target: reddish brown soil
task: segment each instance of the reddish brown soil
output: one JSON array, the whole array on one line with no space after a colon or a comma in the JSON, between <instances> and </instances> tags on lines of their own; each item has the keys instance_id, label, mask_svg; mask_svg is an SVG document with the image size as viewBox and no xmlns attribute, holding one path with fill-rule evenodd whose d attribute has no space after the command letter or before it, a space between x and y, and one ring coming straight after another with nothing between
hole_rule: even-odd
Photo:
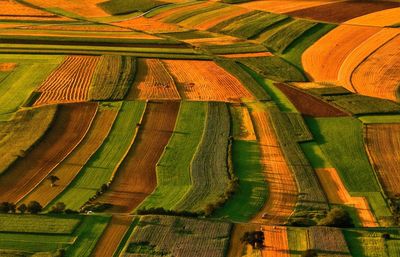
<instances>
[{"instance_id":1,"label":"reddish brown soil","mask_svg":"<svg viewBox=\"0 0 400 257\"><path fill-rule=\"evenodd\" d=\"M116 174L115 178L111 185L110 189L98 199L101 202L107 202L113 204L112 212L124 213L128 213L135 209L148 195L152 193L157 184L156 177L156 165L162 154L173 132L180 105L179 102L150 102L147 106L144 117L135 142L131 148Z\"/></svg>"},{"instance_id":2,"label":"reddish brown soil","mask_svg":"<svg viewBox=\"0 0 400 257\"><path fill-rule=\"evenodd\" d=\"M93 257L108 257L112 256L118 247L122 239L129 228L132 221L132 216L120 216L114 215L112 218L105 231L102 235L99 241L97 242L96 247L91 255Z\"/></svg>"},{"instance_id":3,"label":"reddish brown soil","mask_svg":"<svg viewBox=\"0 0 400 257\"><path fill-rule=\"evenodd\" d=\"M18 160L0 177L0 202L6 201L16 203L38 185L60 162L66 158L81 141L83 139L90 127L97 110L97 103L83 103L79 104L61 105L57 112L55 121L50 129L44 137L25 157Z\"/></svg>"},{"instance_id":4,"label":"reddish brown soil","mask_svg":"<svg viewBox=\"0 0 400 257\"><path fill-rule=\"evenodd\" d=\"M360 16L379 11L391 8L400 7L400 2L373 1L346 1L344 2L339 2L325 5L317 6L299 10L286 13L291 16L306 18L323 21L332 22L336 22L340 23Z\"/></svg>"},{"instance_id":5,"label":"reddish brown soil","mask_svg":"<svg viewBox=\"0 0 400 257\"><path fill-rule=\"evenodd\" d=\"M283 83L275 83L275 87L276 86L284 93L300 112L304 115L315 117L328 117L347 116L346 113L315 97L306 93L291 87Z\"/></svg>"}]
</instances>

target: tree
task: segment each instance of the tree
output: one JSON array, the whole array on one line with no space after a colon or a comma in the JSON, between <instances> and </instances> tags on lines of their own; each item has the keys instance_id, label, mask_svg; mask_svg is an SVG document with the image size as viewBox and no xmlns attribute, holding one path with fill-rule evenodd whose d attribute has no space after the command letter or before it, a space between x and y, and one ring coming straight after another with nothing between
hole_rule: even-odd
<instances>
[{"instance_id":1,"label":"tree","mask_svg":"<svg viewBox=\"0 0 400 257\"><path fill-rule=\"evenodd\" d=\"M19 212L23 214L27 211L27 207L26 204L22 204L20 205L19 205L17 209L18 209Z\"/></svg>"},{"instance_id":2,"label":"tree","mask_svg":"<svg viewBox=\"0 0 400 257\"><path fill-rule=\"evenodd\" d=\"M59 180L60 180L57 176L53 175L51 175L47 178L51 183L51 187L54 187L56 182Z\"/></svg>"},{"instance_id":3,"label":"tree","mask_svg":"<svg viewBox=\"0 0 400 257\"><path fill-rule=\"evenodd\" d=\"M66 207L66 205L62 202L57 202L53 207L52 205L52 209L51 212L56 213L61 213L65 211Z\"/></svg>"},{"instance_id":4,"label":"tree","mask_svg":"<svg viewBox=\"0 0 400 257\"><path fill-rule=\"evenodd\" d=\"M252 249L259 249L263 248L264 244L264 233L261 231L254 231L250 232L245 232L241 239L241 241L249 244L254 248Z\"/></svg>"},{"instance_id":5,"label":"tree","mask_svg":"<svg viewBox=\"0 0 400 257\"><path fill-rule=\"evenodd\" d=\"M315 250L309 249L310 250L305 250L307 251L303 252L301 256L304 257L317 257L318 255L316 251Z\"/></svg>"},{"instance_id":6,"label":"tree","mask_svg":"<svg viewBox=\"0 0 400 257\"><path fill-rule=\"evenodd\" d=\"M15 205L15 204L8 202L4 202L0 203L0 213L11 213L9 212L15 213L16 206Z\"/></svg>"},{"instance_id":7,"label":"tree","mask_svg":"<svg viewBox=\"0 0 400 257\"><path fill-rule=\"evenodd\" d=\"M341 208L334 208L329 212L328 212L327 216L319 221L317 225L323 226L338 227L343 228L354 227L354 225L351 217L347 211Z\"/></svg>"},{"instance_id":8,"label":"tree","mask_svg":"<svg viewBox=\"0 0 400 257\"><path fill-rule=\"evenodd\" d=\"M32 202L29 202L27 207L27 211L32 214L36 214L42 211L42 207L43 208L39 202L35 201L30 201Z\"/></svg>"}]
</instances>

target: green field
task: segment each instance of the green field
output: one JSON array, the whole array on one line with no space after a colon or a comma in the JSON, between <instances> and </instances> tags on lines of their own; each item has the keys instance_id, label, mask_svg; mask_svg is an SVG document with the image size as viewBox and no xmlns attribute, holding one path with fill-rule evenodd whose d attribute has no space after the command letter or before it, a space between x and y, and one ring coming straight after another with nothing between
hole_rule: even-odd
<instances>
[{"instance_id":1,"label":"green field","mask_svg":"<svg viewBox=\"0 0 400 257\"><path fill-rule=\"evenodd\" d=\"M161 1L143 0L139 1L133 0L108 0L110 1L105 1L99 4L98 5L107 12L111 14L112 15L120 15L134 12L138 11L143 12L145 12L156 7L167 4Z\"/></svg>"},{"instance_id":2,"label":"green field","mask_svg":"<svg viewBox=\"0 0 400 257\"><path fill-rule=\"evenodd\" d=\"M191 160L195 154L198 145L201 139L205 125L207 111L208 107L206 103L202 102L182 102L173 135L165 149L163 154L156 167L157 177L157 188L137 209L145 209L162 207L167 210L173 210L177 201L183 197L192 184L190 173ZM176 162L177 158L181 161Z\"/></svg>"},{"instance_id":3,"label":"green field","mask_svg":"<svg viewBox=\"0 0 400 257\"><path fill-rule=\"evenodd\" d=\"M116 104L122 105L111 131L108 136L101 146L84 167L72 182L50 205L50 206L58 202L62 202L66 204L68 208L78 210L90 197L94 196L97 190L104 184L108 183L112 178L114 173L118 171L119 166L129 149L136 135L137 125L140 121L146 105L144 102L125 101Z\"/></svg>"}]
</instances>

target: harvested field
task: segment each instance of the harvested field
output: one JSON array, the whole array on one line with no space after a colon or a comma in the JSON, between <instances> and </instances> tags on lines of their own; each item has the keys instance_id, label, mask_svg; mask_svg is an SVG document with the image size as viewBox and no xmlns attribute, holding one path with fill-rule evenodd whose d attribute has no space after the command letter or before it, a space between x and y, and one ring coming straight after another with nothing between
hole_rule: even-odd
<instances>
[{"instance_id":1,"label":"harvested field","mask_svg":"<svg viewBox=\"0 0 400 257\"><path fill-rule=\"evenodd\" d=\"M320 39L303 53L302 58L302 64L309 78L314 81L337 81L340 68L348 55L361 44L375 34L379 32L382 28L374 27L367 27L347 25L341 25L331 31Z\"/></svg>"},{"instance_id":2,"label":"harvested field","mask_svg":"<svg viewBox=\"0 0 400 257\"><path fill-rule=\"evenodd\" d=\"M232 106L230 109L231 114L237 122L233 122L233 136L236 140L255 141L257 140L250 114L248 109L244 106Z\"/></svg>"},{"instance_id":3,"label":"harvested field","mask_svg":"<svg viewBox=\"0 0 400 257\"><path fill-rule=\"evenodd\" d=\"M24 20L65 20L65 18L58 16L48 12L33 8L27 6L20 3L16 1L10 0L0 0L1 9L0 14L0 19Z\"/></svg>"},{"instance_id":4,"label":"harvested field","mask_svg":"<svg viewBox=\"0 0 400 257\"><path fill-rule=\"evenodd\" d=\"M352 0L348 1L337 2L329 4L317 6L312 7L295 11L285 13L290 16L306 18L323 21L341 23L357 17L365 15L371 13L391 8L400 7L400 3L397 2L381 1L378 2L369 0L363 1Z\"/></svg>"},{"instance_id":5,"label":"harvested field","mask_svg":"<svg viewBox=\"0 0 400 257\"><path fill-rule=\"evenodd\" d=\"M389 198L393 198L400 194L400 177L397 171L400 166L400 161L399 157L400 149L400 124L372 124L365 126L364 133L367 150L371 161L382 185Z\"/></svg>"},{"instance_id":6,"label":"harvested field","mask_svg":"<svg viewBox=\"0 0 400 257\"><path fill-rule=\"evenodd\" d=\"M253 96L249 92L237 79L217 65L216 63L209 61L179 60L164 60L163 62L169 72L173 77L176 83L181 96L185 99L201 101L216 101L239 102L243 99L253 99Z\"/></svg>"},{"instance_id":7,"label":"harvested field","mask_svg":"<svg viewBox=\"0 0 400 257\"><path fill-rule=\"evenodd\" d=\"M264 169L266 180L268 184L269 193L269 197L262 210L253 220L258 222L270 224L272 225L284 223L293 212L297 201L297 186L292 173L286 161L283 153L272 126L268 113L264 110L252 110L251 115L255 127L255 131L259 141L261 150L261 161ZM266 219L263 219L263 214L266 214Z\"/></svg>"},{"instance_id":8,"label":"harvested field","mask_svg":"<svg viewBox=\"0 0 400 257\"><path fill-rule=\"evenodd\" d=\"M207 47L205 46L214 47L219 47L219 48L235 44L241 41L241 40L235 37L229 36L222 36L218 37L207 38L203 38L189 39L183 41L185 42L196 46L200 46Z\"/></svg>"},{"instance_id":9,"label":"harvested field","mask_svg":"<svg viewBox=\"0 0 400 257\"><path fill-rule=\"evenodd\" d=\"M101 202L105 202L113 204L112 211L122 213L128 213L134 210L148 195L152 193L157 185L156 170L156 165L166 146L173 132L179 108L179 102L149 102L146 109L143 120L140 125L136 140L117 171L109 189L98 200Z\"/></svg>"},{"instance_id":10,"label":"harvested field","mask_svg":"<svg viewBox=\"0 0 400 257\"><path fill-rule=\"evenodd\" d=\"M16 63L0 63L0 72L10 72L15 69L18 64Z\"/></svg>"},{"instance_id":11,"label":"harvested field","mask_svg":"<svg viewBox=\"0 0 400 257\"><path fill-rule=\"evenodd\" d=\"M323 256L335 256L340 257L347 256L351 256L347 243L341 229L331 227L313 226L308 229L308 240L310 249L314 249L319 252Z\"/></svg>"},{"instance_id":12,"label":"harvested field","mask_svg":"<svg viewBox=\"0 0 400 257\"><path fill-rule=\"evenodd\" d=\"M97 110L97 104L93 103L86 103L82 104L77 104L63 105L59 107L56 117L52 127L45 136L34 148L27 156L14 163L2 176L0 182L0 202L7 201L16 203L33 189L39 183L63 160L69 155L82 140L88 131Z\"/></svg>"},{"instance_id":13,"label":"harvested field","mask_svg":"<svg viewBox=\"0 0 400 257\"><path fill-rule=\"evenodd\" d=\"M105 231L102 235L97 243L95 248L91 254L92 257L109 257L113 255L118 247L125 234L128 230L132 221L132 216L120 216L114 215L108 225Z\"/></svg>"},{"instance_id":14,"label":"harvested field","mask_svg":"<svg viewBox=\"0 0 400 257\"><path fill-rule=\"evenodd\" d=\"M315 117L328 117L347 116L348 114L324 101L313 96L282 83L275 83L274 85L278 87L290 100L295 106L297 110L298 110L304 115Z\"/></svg>"},{"instance_id":15,"label":"harvested field","mask_svg":"<svg viewBox=\"0 0 400 257\"><path fill-rule=\"evenodd\" d=\"M400 13L400 8L390 8L392 9L388 9L381 11L375 12L365 15L346 21L345 24L361 25L368 26L378 26L383 27L397 24L400 20L399 21Z\"/></svg>"},{"instance_id":16,"label":"harvested field","mask_svg":"<svg viewBox=\"0 0 400 257\"><path fill-rule=\"evenodd\" d=\"M244 53L234 54L224 54L219 56L227 58L234 58L232 59L238 58L242 58L259 57L264 57L273 56L273 54L269 52L259 52L255 53Z\"/></svg>"},{"instance_id":17,"label":"harvested field","mask_svg":"<svg viewBox=\"0 0 400 257\"><path fill-rule=\"evenodd\" d=\"M29 0L29 3L45 8L59 8L68 12L83 16L84 17L100 17L109 16L104 10L96 5L99 3L104 2L104 0L89 0L81 1L59 0Z\"/></svg>"},{"instance_id":18,"label":"harvested field","mask_svg":"<svg viewBox=\"0 0 400 257\"><path fill-rule=\"evenodd\" d=\"M106 103L100 105L92 124L87 134L82 141L67 158L63 161L53 170L51 174L57 176L59 180L54 187L51 187L49 181L43 181L22 201L26 204L34 200L39 202L42 206L46 206L63 191L67 188L67 187L79 173L90 158L103 143L109 133L118 113L118 109L109 108Z\"/></svg>"},{"instance_id":19,"label":"harvested field","mask_svg":"<svg viewBox=\"0 0 400 257\"><path fill-rule=\"evenodd\" d=\"M139 59L137 65L138 65L138 69L135 82L132 86L131 90L126 99L142 99L146 100L148 99L152 100L169 99L179 100L180 96L175 84L174 80L167 70L162 62L158 59Z\"/></svg>"},{"instance_id":20,"label":"harvested field","mask_svg":"<svg viewBox=\"0 0 400 257\"><path fill-rule=\"evenodd\" d=\"M141 31L145 31L149 33L153 33L174 32L185 31L185 29L178 26L179 25L171 24L167 23L150 18L140 17L136 18L134 18L129 20L113 23L113 25L118 25L116 26L132 29Z\"/></svg>"},{"instance_id":21,"label":"harvested field","mask_svg":"<svg viewBox=\"0 0 400 257\"><path fill-rule=\"evenodd\" d=\"M74 102L84 101L88 99L88 94L91 81L99 59L99 57L89 56L68 56L65 60L46 80L40 87L38 90L41 94L37 101L35 102L35 106L46 104Z\"/></svg>"},{"instance_id":22,"label":"harvested field","mask_svg":"<svg viewBox=\"0 0 400 257\"><path fill-rule=\"evenodd\" d=\"M265 1L251 1L237 5L244 8L256 10L261 10L276 13L284 13L308 8L318 6L329 4L332 2L338 2L338 0L321 1L305 0L297 0L295 1L291 0L275 1L277 0Z\"/></svg>"},{"instance_id":23,"label":"harvested field","mask_svg":"<svg viewBox=\"0 0 400 257\"><path fill-rule=\"evenodd\" d=\"M352 82L353 74L358 67L366 60L377 51L380 47L384 45L399 34L400 32L398 29L392 28L384 28L373 35L362 43L351 52L346 58L343 62L340 68L338 75L338 79L348 90L355 91L359 89L361 93L369 91L362 84L362 87L355 88ZM360 80L368 80L365 78L357 78ZM380 62L379 66L382 64Z\"/></svg>"},{"instance_id":24,"label":"harvested field","mask_svg":"<svg viewBox=\"0 0 400 257\"><path fill-rule=\"evenodd\" d=\"M88 96L90 100L123 100L125 96L130 88L135 78L137 67L136 60L134 57L126 56L109 55L107 56L101 56L98 64L93 76L94 77L89 90Z\"/></svg>"},{"instance_id":25,"label":"harvested field","mask_svg":"<svg viewBox=\"0 0 400 257\"><path fill-rule=\"evenodd\" d=\"M23 26L23 29L31 30L56 31L61 31L65 33L74 31L79 32L131 32L131 30L127 28L123 28L115 26L108 25L86 24L61 24L63 25L57 24L45 24L37 25L38 24L31 26Z\"/></svg>"},{"instance_id":26,"label":"harvested field","mask_svg":"<svg viewBox=\"0 0 400 257\"><path fill-rule=\"evenodd\" d=\"M10 165L27 154L36 143L38 143L43 136L49 129L56 115L57 110L57 106L46 106L39 108L22 110L16 113L12 120L3 122L0 122L0 145L2 146L0 152L0 174L7 170Z\"/></svg>"},{"instance_id":27,"label":"harvested field","mask_svg":"<svg viewBox=\"0 0 400 257\"><path fill-rule=\"evenodd\" d=\"M326 168L324 169L316 169L316 172L319 178L321 184L326 194L328 199L331 204L346 204L354 206L356 209L361 222L364 227L374 227L379 226L375 218L369 207L368 201L363 197L352 197L347 190L337 172L335 168Z\"/></svg>"},{"instance_id":28,"label":"harvested field","mask_svg":"<svg viewBox=\"0 0 400 257\"><path fill-rule=\"evenodd\" d=\"M263 226L262 229L264 233L265 241L264 240L265 247L262 251L262 257L289 257L291 256L289 247L286 227L274 226Z\"/></svg>"},{"instance_id":29,"label":"harvested field","mask_svg":"<svg viewBox=\"0 0 400 257\"><path fill-rule=\"evenodd\" d=\"M371 55L353 71L351 80L352 84L358 93L365 95L393 100L398 100L400 73L400 37L399 35L383 45Z\"/></svg>"}]
</instances>

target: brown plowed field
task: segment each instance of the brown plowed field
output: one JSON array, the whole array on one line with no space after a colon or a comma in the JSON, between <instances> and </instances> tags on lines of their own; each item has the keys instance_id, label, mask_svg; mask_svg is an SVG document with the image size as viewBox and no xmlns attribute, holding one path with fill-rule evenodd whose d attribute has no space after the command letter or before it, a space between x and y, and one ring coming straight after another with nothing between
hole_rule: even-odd
<instances>
[{"instance_id":1,"label":"brown plowed field","mask_svg":"<svg viewBox=\"0 0 400 257\"><path fill-rule=\"evenodd\" d=\"M303 67L310 79L314 81L337 81L339 69L346 58L350 53L366 40L382 29L378 27L367 27L348 25L341 25L331 31L320 39L303 53L302 60Z\"/></svg>"},{"instance_id":2,"label":"brown plowed field","mask_svg":"<svg viewBox=\"0 0 400 257\"><path fill-rule=\"evenodd\" d=\"M46 80L38 89L41 93L39 99L35 102L34 106L40 105L57 103L78 102L87 100L89 89L96 66L100 58L96 56L69 56L64 61Z\"/></svg>"},{"instance_id":3,"label":"brown plowed field","mask_svg":"<svg viewBox=\"0 0 400 257\"><path fill-rule=\"evenodd\" d=\"M363 197L351 197L344 185L340 177L337 172L335 168L323 168L321 169L316 169L316 173L325 192L330 203L335 204L346 204L354 206L356 208L359 218L361 222L364 227L377 227L378 225L374 216L369 207L367 200Z\"/></svg>"},{"instance_id":4,"label":"brown plowed field","mask_svg":"<svg viewBox=\"0 0 400 257\"><path fill-rule=\"evenodd\" d=\"M112 24L122 27L132 29L149 32L150 33L174 32L184 31L185 29L173 24L166 23L153 19L142 17L132 19L128 20L114 23Z\"/></svg>"},{"instance_id":5,"label":"brown plowed field","mask_svg":"<svg viewBox=\"0 0 400 257\"><path fill-rule=\"evenodd\" d=\"M60 179L53 188L51 187L49 181L43 181L22 201L25 203L35 200L39 202L44 206L48 204L70 184L89 159L103 143L109 132L118 113L114 110L104 109L106 110L99 109L87 134L82 141L66 159L58 166L54 170L51 174L55 175Z\"/></svg>"},{"instance_id":6,"label":"brown plowed field","mask_svg":"<svg viewBox=\"0 0 400 257\"><path fill-rule=\"evenodd\" d=\"M400 152L400 124L373 124L365 126L365 140L368 152L375 169L378 175L379 179L387 194L391 198L396 196L400 196L400 173L399 175L400 160L399 156Z\"/></svg>"},{"instance_id":7,"label":"brown plowed field","mask_svg":"<svg viewBox=\"0 0 400 257\"><path fill-rule=\"evenodd\" d=\"M232 9L228 10L230 11L219 12L221 10L218 10L219 14L216 14L211 18L206 19L202 22L193 27L194 28L200 30L207 30L212 27L224 21L241 15L250 12L250 10L239 8Z\"/></svg>"},{"instance_id":8,"label":"brown plowed field","mask_svg":"<svg viewBox=\"0 0 400 257\"><path fill-rule=\"evenodd\" d=\"M90 257L108 257L112 256L118 247L122 239L129 228L132 221L132 216L122 216L114 215L112 218L105 231L102 235L100 239L97 243L95 248Z\"/></svg>"},{"instance_id":9,"label":"brown plowed field","mask_svg":"<svg viewBox=\"0 0 400 257\"><path fill-rule=\"evenodd\" d=\"M297 197L298 191L294 177L285 159L268 114L266 111L256 110L258 111L252 111L251 114L255 127L255 131L259 141L261 153L261 160L269 190L268 199L259 214L254 217L253 221L272 225L284 223L294 210L295 205L297 201ZM262 218L263 214L267 215L266 219Z\"/></svg>"},{"instance_id":10,"label":"brown plowed field","mask_svg":"<svg viewBox=\"0 0 400 257\"><path fill-rule=\"evenodd\" d=\"M386 43L371 55L362 63L357 68L353 73L351 80L352 84L358 93L365 95L388 99L396 101L397 99L396 93L399 87L400 75L400 36L396 36L395 38Z\"/></svg>"},{"instance_id":11,"label":"brown plowed field","mask_svg":"<svg viewBox=\"0 0 400 257\"><path fill-rule=\"evenodd\" d=\"M291 87L285 84L281 83L274 83L289 99L295 106L297 110L298 110L304 115L315 117L329 117L348 116L348 114L313 96Z\"/></svg>"},{"instance_id":12,"label":"brown plowed field","mask_svg":"<svg viewBox=\"0 0 400 257\"><path fill-rule=\"evenodd\" d=\"M391 8L400 7L400 3L396 2L376 1L361 1L353 0L351 1L346 1L317 6L295 11L290 12L286 13L290 16L298 17L330 22L335 22L340 23L361 16L371 13Z\"/></svg>"},{"instance_id":13,"label":"brown plowed field","mask_svg":"<svg viewBox=\"0 0 400 257\"><path fill-rule=\"evenodd\" d=\"M106 202L114 205L111 211L121 213L129 213L141 203L148 195L152 193L157 184L156 177L156 165L164 150L173 132L180 105L179 102L149 102L135 142L118 170L109 190L98 199L101 202Z\"/></svg>"},{"instance_id":14,"label":"brown plowed field","mask_svg":"<svg viewBox=\"0 0 400 257\"><path fill-rule=\"evenodd\" d=\"M13 70L14 70L17 65L17 63L0 63L0 72L9 72Z\"/></svg>"},{"instance_id":15,"label":"brown plowed field","mask_svg":"<svg viewBox=\"0 0 400 257\"><path fill-rule=\"evenodd\" d=\"M399 23L400 11L400 7L398 8L393 8L385 10L372 13L352 19L344 23L347 24L361 25L368 26L379 26L381 27L393 25Z\"/></svg>"},{"instance_id":16,"label":"brown plowed field","mask_svg":"<svg viewBox=\"0 0 400 257\"><path fill-rule=\"evenodd\" d=\"M45 8L59 8L64 10L70 12L80 15L84 17L99 17L110 16L104 10L97 6L97 4L105 0L89 0L81 1L73 0L75 1L67 0L29 0L29 2L35 5Z\"/></svg>"},{"instance_id":17,"label":"brown plowed field","mask_svg":"<svg viewBox=\"0 0 400 257\"><path fill-rule=\"evenodd\" d=\"M96 113L98 105L95 103L83 103L81 104L73 104L60 106L53 125L41 141L23 158L16 161L0 178L0 202L7 201L16 203L20 200L39 184L55 167L68 156L81 141L84 137L89 129Z\"/></svg>"},{"instance_id":18,"label":"brown plowed field","mask_svg":"<svg viewBox=\"0 0 400 257\"><path fill-rule=\"evenodd\" d=\"M340 2L333 0L328 1L300 0L292 1L294 0L286 0L280 1L273 0L269 1L252 1L237 5L242 7L254 10L261 10L276 13L283 13L300 10L312 7L325 5L334 2Z\"/></svg>"},{"instance_id":19,"label":"brown plowed field","mask_svg":"<svg viewBox=\"0 0 400 257\"><path fill-rule=\"evenodd\" d=\"M131 90L128 95L127 99L170 99L180 99L180 96L173 79L164 66L164 64L158 59L139 59L137 63L137 72L135 82L131 88Z\"/></svg>"},{"instance_id":20,"label":"brown plowed field","mask_svg":"<svg viewBox=\"0 0 400 257\"><path fill-rule=\"evenodd\" d=\"M228 54L220 55L221 57L230 58L241 58L258 57L266 57L273 56L273 54L269 52L259 52L257 53L250 53L232 54Z\"/></svg>"},{"instance_id":21,"label":"brown plowed field","mask_svg":"<svg viewBox=\"0 0 400 257\"><path fill-rule=\"evenodd\" d=\"M329 227L317 226L313 226L308 229L308 240L310 249L314 249L320 252L326 254L317 255L326 257L330 256L335 257L340 257L351 256L350 252L347 245L345 238L340 228Z\"/></svg>"},{"instance_id":22,"label":"brown plowed field","mask_svg":"<svg viewBox=\"0 0 400 257\"><path fill-rule=\"evenodd\" d=\"M243 99L253 99L253 97L250 93L237 79L213 62L209 61L181 60L164 60L163 62L169 72L173 77L178 87L181 96L185 99L203 101L218 101L239 102Z\"/></svg>"},{"instance_id":23,"label":"brown plowed field","mask_svg":"<svg viewBox=\"0 0 400 257\"><path fill-rule=\"evenodd\" d=\"M274 226L263 226L263 230L265 239L264 243L265 247L262 251L262 257L290 257L289 247L286 227Z\"/></svg>"},{"instance_id":24,"label":"brown plowed field","mask_svg":"<svg viewBox=\"0 0 400 257\"><path fill-rule=\"evenodd\" d=\"M400 33L400 30L395 28L384 28L378 32L365 41L353 50L347 57L344 61L340 68L338 75L338 79L348 90L355 91L351 81L352 75L359 65L371 55L375 51L380 47L392 39Z\"/></svg>"}]
</instances>

